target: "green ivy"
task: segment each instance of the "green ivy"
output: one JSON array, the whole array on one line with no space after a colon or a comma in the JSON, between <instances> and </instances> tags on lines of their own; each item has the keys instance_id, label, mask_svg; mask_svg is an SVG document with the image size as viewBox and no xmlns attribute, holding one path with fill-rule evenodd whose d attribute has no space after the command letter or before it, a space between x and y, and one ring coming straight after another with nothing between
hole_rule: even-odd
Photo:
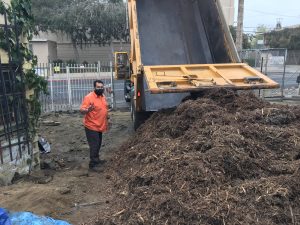
<instances>
[{"instance_id":1,"label":"green ivy","mask_svg":"<svg viewBox=\"0 0 300 225\"><path fill-rule=\"evenodd\" d=\"M6 12L9 24L14 24L17 28L17 33L13 30L9 29L8 32L9 46L7 46L6 35L2 28L0 31L0 48L7 52L10 48L11 53L12 63L24 66L25 63L31 65L25 67L30 67L18 72L23 73L24 79L21 79L21 74L17 75L17 79L21 82L22 80L27 91L31 91L33 93L25 99L27 102L29 118L29 128L30 138L34 138L36 134L36 129L38 120L41 114L41 106L39 99L41 93L47 93L47 82L44 78L37 75L34 68L37 64L37 59L29 49L27 45L21 42L17 47L16 41L17 39L26 38L28 41L32 39L32 35L33 35L35 31L34 26L34 21L33 16L31 10L31 0L11 0L10 5L6 5L2 0L0 0L0 14L4 15Z\"/></svg>"},{"instance_id":2,"label":"green ivy","mask_svg":"<svg viewBox=\"0 0 300 225\"><path fill-rule=\"evenodd\" d=\"M300 50L300 27L295 27L297 28L287 28L282 30L276 31L272 31L265 34L265 40L266 44L272 48L286 48L290 50Z\"/></svg>"}]
</instances>

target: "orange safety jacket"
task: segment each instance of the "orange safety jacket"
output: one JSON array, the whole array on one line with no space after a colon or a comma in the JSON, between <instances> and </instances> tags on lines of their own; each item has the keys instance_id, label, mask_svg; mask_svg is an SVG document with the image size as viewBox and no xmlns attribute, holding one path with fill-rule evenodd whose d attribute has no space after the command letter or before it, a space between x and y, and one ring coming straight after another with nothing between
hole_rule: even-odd
<instances>
[{"instance_id":1,"label":"orange safety jacket","mask_svg":"<svg viewBox=\"0 0 300 225\"><path fill-rule=\"evenodd\" d=\"M83 122L85 127L91 130L99 132L104 132L108 130L108 119L107 121L108 113L108 108L105 96L97 96L95 92L90 92L89 94L85 96L81 106L81 109L85 110L88 109L92 104L95 108L92 111L87 113L84 117Z\"/></svg>"}]
</instances>

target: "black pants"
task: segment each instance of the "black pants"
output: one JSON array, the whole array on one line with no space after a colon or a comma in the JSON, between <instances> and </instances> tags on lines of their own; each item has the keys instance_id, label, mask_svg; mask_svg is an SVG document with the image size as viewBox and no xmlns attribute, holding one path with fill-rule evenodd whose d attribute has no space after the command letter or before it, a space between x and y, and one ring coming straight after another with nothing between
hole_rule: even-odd
<instances>
[{"instance_id":1,"label":"black pants","mask_svg":"<svg viewBox=\"0 0 300 225\"><path fill-rule=\"evenodd\" d=\"M92 167L96 166L100 161L99 156L99 152L101 147L102 141L102 132L93 131L87 128L85 128L86 135L90 150L90 161L89 166Z\"/></svg>"}]
</instances>

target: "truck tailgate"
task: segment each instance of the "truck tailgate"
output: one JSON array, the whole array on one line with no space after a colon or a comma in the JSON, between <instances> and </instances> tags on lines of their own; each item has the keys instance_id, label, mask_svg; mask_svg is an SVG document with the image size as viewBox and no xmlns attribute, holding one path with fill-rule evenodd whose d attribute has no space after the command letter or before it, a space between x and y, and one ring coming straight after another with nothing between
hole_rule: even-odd
<instances>
[{"instance_id":1,"label":"truck tailgate","mask_svg":"<svg viewBox=\"0 0 300 225\"><path fill-rule=\"evenodd\" d=\"M229 88L238 90L255 89L264 89L279 88L278 84L263 74L252 68L246 64L240 63L232 64L205 64L183 65L157 66L144 66L144 73L148 86L149 91L154 94L163 93L175 93L201 91L205 89L220 88Z\"/></svg>"}]
</instances>

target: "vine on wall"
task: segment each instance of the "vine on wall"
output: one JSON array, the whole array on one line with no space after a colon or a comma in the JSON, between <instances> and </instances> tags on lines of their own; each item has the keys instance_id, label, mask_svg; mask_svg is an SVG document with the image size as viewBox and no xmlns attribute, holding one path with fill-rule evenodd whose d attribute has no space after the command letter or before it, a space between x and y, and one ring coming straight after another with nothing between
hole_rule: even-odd
<instances>
[{"instance_id":1,"label":"vine on wall","mask_svg":"<svg viewBox=\"0 0 300 225\"><path fill-rule=\"evenodd\" d=\"M8 29L6 33L4 29L0 29L0 48L6 52L10 51L11 59L11 63L17 65L22 65L23 69L18 71L17 78L18 82L23 82L27 93L26 98L28 110L28 116L29 130L30 138L33 140L36 134L36 129L38 120L41 114L41 105L39 101L39 97L41 93L47 93L47 82L44 78L37 75L34 68L37 64L37 59L29 49L27 42L31 40L35 31L34 26L34 19L31 10L31 0L11 0L10 4L6 4L4 1L0 0L0 13L2 16L6 13L7 17L8 23L15 26L15 28ZM7 43L6 37L9 41L9 46ZM17 42L18 38L20 41L19 45Z\"/></svg>"}]
</instances>

